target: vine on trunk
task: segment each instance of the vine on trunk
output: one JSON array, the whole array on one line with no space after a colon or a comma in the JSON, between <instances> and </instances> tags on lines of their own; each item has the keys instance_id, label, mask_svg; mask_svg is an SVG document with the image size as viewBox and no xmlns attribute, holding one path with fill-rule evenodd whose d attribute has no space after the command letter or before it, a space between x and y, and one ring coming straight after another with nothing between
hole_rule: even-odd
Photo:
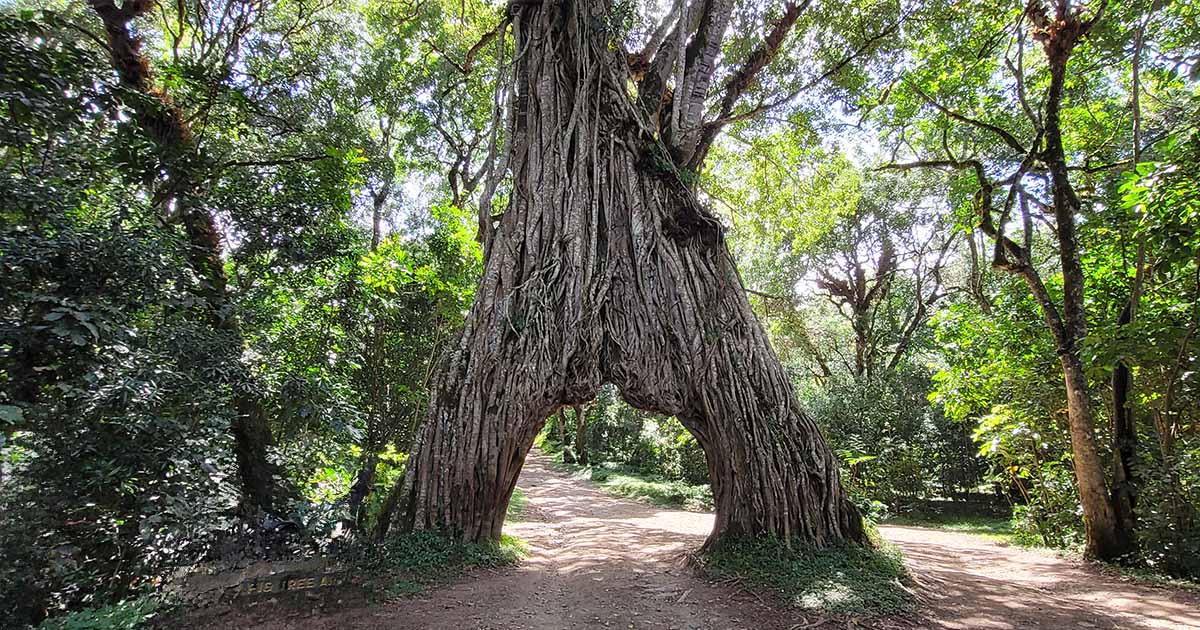
<instances>
[{"instance_id":1,"label":"vine on trunk","mask_svg":"<svg viewBox=\"0 0 1200 630\"><path fill-rule=\"evenodd\" d=\"M443 358L432 384L430 413L419 432L402 486L396 490L404 530L443 528L468 541L499 539L507 505L526 455L546 418L563 406L589 402L603 383L615 383L626 402L649 412L677 416L705 450L718 515L708 545L725 538L767 535L817 546L865 541L861 518L840 487L837 462L812 419L798 405L791 384L750 307L718 220L701 207L644 111L633 103L624 87L630 78L626 55L613 49L600 25L609 7L603 0L574 3L509 3L516 49L513 135L508 163L513 179L513 193L488 248L483 277L460 338ZM706 84L702 66L713 62L706 46L689 47L687 62L699 64L689 76L693 86ZM717 24L728 12L715 9L704 22L710 35ZM645 150L647 138L660 150Z\"/></svg>"}]
</instances>

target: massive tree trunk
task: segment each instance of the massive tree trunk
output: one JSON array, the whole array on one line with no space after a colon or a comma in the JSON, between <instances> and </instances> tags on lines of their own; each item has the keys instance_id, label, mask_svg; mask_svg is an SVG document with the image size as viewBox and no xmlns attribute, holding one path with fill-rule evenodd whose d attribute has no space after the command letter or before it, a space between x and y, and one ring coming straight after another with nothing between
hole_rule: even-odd
<instances>
[{"instance_id":1,"label":"massive tree trunk","mask_svg":"<svg viewBox=\"0 0 1200 630\"><path fill-rule=\"evenodd\" d=\"M816 546L864 540L861 518L840 487L837 462L812 419L799 407L788 378L751 310L718 222L701 208L641 110L636 109L626 89L627 69L600 27L607 21L603 1L511 5L518 57L510 165L514 182L510 203L490 241L483 278L459 341L443 356L432 386L429 414L418 435L400 495L405 530L442 528L469 542L499 538L508 502L526 455L544 419L561 406L588 402L604 382L616 384L626 402L644 410L678 417L706 452L717 514L709 545L726 536L769 535Z\"/></svg>"}]
</instances>

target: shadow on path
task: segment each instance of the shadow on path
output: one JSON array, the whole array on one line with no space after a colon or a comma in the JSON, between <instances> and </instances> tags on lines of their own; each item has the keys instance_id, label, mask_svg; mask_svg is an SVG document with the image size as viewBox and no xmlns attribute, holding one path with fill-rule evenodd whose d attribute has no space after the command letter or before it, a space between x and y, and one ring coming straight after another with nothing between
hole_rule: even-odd
<instances>
[{"instance_id":1,"label":"shadow on path","mask_svg":"<svg viewBox=\"0 0 1200 630\"><path fill-rule=\"evenodd\" d=\"M235 627L269 629L341 630L347 628L540 630L616 628L702 630L818 628L798 612L775 609L753 594L696 578L685 564L687 554L699 547L712 527L712 514L670 510L615 497L551 469L548 458L536 452L529 454L519 484L530 500L521 521L506 524L506 532L527 541L531 555L519 567L477 572L459 582L411 599L285 620L246 619ZM1200 606L1193 595L1123 583L1073 561L1039 553L1003 547L977 537L920 528L882 527L883 535L900 546L915 577L923 608L916 620L881 620L866 625L875 628L909 627L970 629L1069 628L1200 628Z\"/></svg>"},{"instance_id":2,"label":"shadow on path","mask_svg":"<svg viewBox=\"0 0 1200 630\"><path fill-rule=\"evenodd\" d=\"M900 546L923 598L926 620L930 627L953 628L1099 628L1103 629L1152 628L1159 629L1200 628L1200 599L1192 594L1132 584L1104 575L1092 566L1045 552L1006 547L972 535L921 528L887 526L879 528L886 538Z\"/></svg>"}]
</instances>

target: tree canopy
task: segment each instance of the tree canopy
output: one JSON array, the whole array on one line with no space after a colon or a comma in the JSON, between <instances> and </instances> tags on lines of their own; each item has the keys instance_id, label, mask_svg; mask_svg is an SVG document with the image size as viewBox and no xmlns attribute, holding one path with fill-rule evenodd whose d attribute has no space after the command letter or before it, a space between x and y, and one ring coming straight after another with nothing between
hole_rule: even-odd
<instances>
[{"instance_id":1,"label":"tree canopy","mask_svg":"<svg viewBox=\"0 0 1200 630\"><path fill-rule=\"evenodd\" d=\"M26 625L142 595L178 571L233 557L278 559L351 554L407 533L448 459L415 457L436 438L465 453L464 433L437 433L474 401L498 418L513 405L538 416L517 442L659 480L689 505L725 511L743 498L742 472L715 434L772 435L805 456L758 467L783 489L764 491L800 515L763 528L775 536L856 540L848 513L875 521L949 502L1008 514L1019 539L1183 578L1200 579L1200 388L1195 377L1200 305L1200 9L1191 1L1127 0L764 2L756 0L627 0L573 3L418 0L19 1L0 10L0 549L0 614ZM472 375L541 370L579 390L471 384ZM485 509L499 529L525 452L521 451ZM511 370L497 368L502 346L515 338L545 342ZM681 296L669 307L637 310L618 300L651 294ZM824 491L838 508L808 514L793 497ZM812 489L801 467L821 468L827 443L832 477ZM580 336L552 346L539 324ZM655 348L636 362L632 339Z\"/></svg>"}]
</instances>

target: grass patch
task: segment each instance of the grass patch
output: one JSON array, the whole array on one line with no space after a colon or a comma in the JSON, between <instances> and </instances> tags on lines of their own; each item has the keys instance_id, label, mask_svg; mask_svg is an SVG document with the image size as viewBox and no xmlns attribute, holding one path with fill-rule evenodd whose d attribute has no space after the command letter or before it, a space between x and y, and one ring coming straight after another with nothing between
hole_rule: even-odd
<instances>
[{"instance_id":1,"label":"grass patch","mask_svg":"<svg viewBox=\"0 0 1200 630\"><path fill-rule=\"evenodd\" d=\"M470 569L509 566L517 564L528 552L523 542L513 536L503 535L499 542L465 543L451 539L437 531L419 531L407 535L390 538L384 544L368 548L355 558L354 565L367 578L365 586L384 599L396 598L421 592L427 587L444 583L463 574Z\"/></svg>"},{"instance_id":2,"label":"grass patch","mask_svg":"<svg viewBox=\"0 0 1200 630\"><path fill-rule=\"evenodd\" d=\"M1103 573L1114 578L1152 587L1178 590L1196 594L1200 594L1200 581L1194 581L1183 578L1173 577L1156 572L1152 569L1139 566L1126 566L1115 564L1098 563Z\"/></svg>"},{"instance_id":3,"label":"grass patch","mask_svg":"<svg viewBox=\"0 0 1200 630\"><path fill-rule=\"evenodd\" d=\"M1027 546L1025 539L1013 530L1010 519L1003 517L983 515L961 515L930 513L912 513L887 519L884 523L890 525L923 527L945 531L966 533L976 535L996 541L1019 546Z\"/></svg>"},{"instance_id":4,"label":"grass patch","mask_svg":"<svg viewBox=\"0 0 1200 630\"><path fill-rule=\"evenodd\" d=\"M1004 546L1012 546L1034 551L1051 552L1061 555L1077 555L1077 551L1069 548L1056 548L1047 546L1038 535L1013 528L1011 519L1002 516L923 513L917 512L894 517L886 520L883 524L889 525L921 527L959 533L964 533L983 538Z\"/></svg>"},{"instance_id":5,"label":"grass patch","mask_svg":"<svg viewBox=\"0 0 1200 630\"><path fill-rule=\"evenodd\" d=\"M914 603L911 591L904 585L911 580L898 549L883 542L876 548L849 545L823 549L794 546L790 549L780 540L772 538L724 541L713 551L697 558L703 573L716 580L738 579L753 589L767 591L786 605L817 613L836 616L856 615L873 617L910 611Z\"/></svg>"},{"instance_id":6,"label":"grass patch","mask_svg":"<svg viewBox=\"0 0 1200 630\"><path fill-rule=\"evenodd\" d=\"M627 473L608 473L601 469L600 475L592 474L592 479L608 492L624 497L666 507L676 507L696 511L706 511L713 509L713 501L710 488L706 485L693 486L680 481L673 481Z\"/></svg>"},{"instance_id":7,"label":"grass patch","mask_svg":"<svg viewBox=\"0 0 1200 630\"><path fill-rule=\"evenodd\" d=\"M555 454L553 466L558 469L570 473L573 478L589 481L608 493L663 507L679 508L694 511L709 511L713 509L713 498L708 484L692 485L683 482L640 473L612 463L586 466L561 462L561 454Z\"/></svg>"},{"instance_id":8,"label":"grass patch","mask_svg":"<svg viewBox=\"0 0 1200 630\"><path fill-rule=\"evenodd\" d=\"M514 488L513 492L510 498L506 513L506 520L511 521L519 521L528 503L528 496L519 488Z\"/></svg>"}]
</instances>

